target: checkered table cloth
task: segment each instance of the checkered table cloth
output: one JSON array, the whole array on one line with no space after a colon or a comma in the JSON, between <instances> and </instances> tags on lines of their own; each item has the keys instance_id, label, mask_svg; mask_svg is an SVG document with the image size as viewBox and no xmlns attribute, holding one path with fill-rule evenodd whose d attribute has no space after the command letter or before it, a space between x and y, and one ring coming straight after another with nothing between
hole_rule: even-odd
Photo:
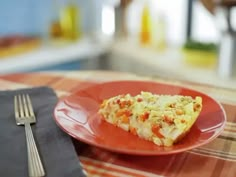
<instances>
[{"instance_id":1,"label":"checkered table cloth","mask_svg":"<svg viewBox=\"0 0 236 177\"><path fill-rule=\"evenodd\" d=\"M211 142L203 146L178 154L162 156L133 156L114 153L92 146L74 140L75 147L78 153L78 157L80 160L85 171L87 172L88 176L105 177L159 177L163 176L168 177L236 177L236 90L230 89L220 88L212 86L180 81L165 80L160 78L152 78L142 77L128 73L111 72L103 71L78 71L70 72L51 72L27 73L4 75L0 75L0 90L10 90L22 88L41 86L48 86L54 89L60 99L70 94L80 88L85 88L95 83L118 80L150 80L163 83L169 83L195 89L211 96L220 102L225 109L227 117L227 122L224 130L221 135Z\"/></svg>"}]
</instances>

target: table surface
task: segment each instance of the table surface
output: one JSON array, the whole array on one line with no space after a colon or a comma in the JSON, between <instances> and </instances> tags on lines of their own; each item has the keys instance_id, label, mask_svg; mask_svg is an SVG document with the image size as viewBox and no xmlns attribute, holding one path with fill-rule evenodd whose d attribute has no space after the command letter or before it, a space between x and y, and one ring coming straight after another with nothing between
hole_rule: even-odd
<instances>
[{"instance_id":1,"label":"table surface","mask_svg":"<svg viewBox=\"0 0 236 177\"><path fill-rule=\"evenodd\" d=\"M172 84L182 86L203 92L213 97L223 105L227 116L227 123L221 135L211 142L201 147L181 153L177 154L162 156L132 156L113 153L93 146L84 144L75 140L74 143L81 163L88 176L107 177L125 176L150 177L154 176L159 177L161 176L196 177L202 176L207 177L236 177L236 90L226 88L181 81L175 80L168 80L160 78L152 78L139 76L129 73L125 73L102 71L68 71L66 72L49 72L27 73L16 74L0 75L0 90L12 90L21 88L25 88L41 86L48 86L54 89L59 97L62 98L70 94L80 88L86 88L91 84L117 80L151 80L157 82Z\"/></svg>"}]
</instances>

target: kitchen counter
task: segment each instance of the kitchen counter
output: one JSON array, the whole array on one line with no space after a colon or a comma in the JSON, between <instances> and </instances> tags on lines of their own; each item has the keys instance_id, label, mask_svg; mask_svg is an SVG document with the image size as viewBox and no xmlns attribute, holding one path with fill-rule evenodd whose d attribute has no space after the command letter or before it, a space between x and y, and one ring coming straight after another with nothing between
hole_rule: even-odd
<instances>
[{"instance_id":1,"label":"kitchen counter","mask_svg":"<svg viewBox=\"0 0 236 177\"><path fill-rule=\"evenodd\" d=\"M68 63L72 63L76 62L80 60L91 60L100 55L106 52L110 42L106 41L97 40L90 38L83 38L77 42L68 44L58 45L43 45L39 48L27 53L15 56L3 58L0 58L0 74L12 73L39 70L43 68L48 68L52 66L57 65Z\"/></svg>"},{"instance_id":2,"label":"kitchen counter","mask_svg":"<svg viewBox=\"0 0 236 177\"><path fill-rule=\"evenodd\" d=\"M159 52L153 49L146 47L147 48L142 47L137 43L130 40L120 39L113 43L112 48L112 54L110 64L110 68L121 71L127 71L134 72L138 74L146 75L156 77L160 76L173 79L178 79L193 82L212 85L220 87L236 89L236 78L220 78L217 73L216 67L196 67L188 64L183 60L183 55L178 48L172 48L168 49L164 52Z\"/></svg>"}]
</instances>

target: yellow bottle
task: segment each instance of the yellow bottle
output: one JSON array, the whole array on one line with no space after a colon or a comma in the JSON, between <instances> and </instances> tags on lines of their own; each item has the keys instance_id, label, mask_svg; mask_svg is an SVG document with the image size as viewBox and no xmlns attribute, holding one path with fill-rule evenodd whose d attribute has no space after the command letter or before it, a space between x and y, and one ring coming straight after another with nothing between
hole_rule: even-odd
<instances>
[{"instance_id":1,"label":"yellow bottle","mask_svg":"<svg viewBox=\"0 0 236 177\"><path fill-rule=\"evenodd\" d=\"M147 5L145 5L142 12L141 24L140 37L140 42L143 44L149 44L151 41L151 20L150 11Z\"/></svg>"},{"instance_id":2,"label":"yellow bottle","mask_svg":"<svg viewBox=\"0 0 236 177\"><path fill-rule=\"evenodd\" d=\"M76 40L80 36L79 25L80 21L79 20L79 10L76 4L72 3L70 3L66 5L65 6L61 11L60 14L60 24L62 32L62 36L67 39L72 40Z\"/></svg>"}]
</instances>

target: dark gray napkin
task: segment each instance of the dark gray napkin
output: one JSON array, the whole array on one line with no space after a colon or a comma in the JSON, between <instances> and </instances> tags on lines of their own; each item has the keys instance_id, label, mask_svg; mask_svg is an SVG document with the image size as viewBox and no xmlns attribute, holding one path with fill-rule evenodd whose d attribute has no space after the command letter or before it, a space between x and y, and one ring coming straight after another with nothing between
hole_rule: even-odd
<instances>
[{"instance_id":1,"label":"dark gray napkin","mask_svg":"<svg viewBox=\"0 0 236 177\"><path fill-rule=\"evenodd\" d=\"M27 154L25 131L23 126L17 126L15 122L13 98L15 94L24 93L29 93L33 104L37 119L37 123L32 125L33 132L46 173L46 177L79 177L85 176L82 169L77 155L70 137L62 131L58 127L53 119L53 110L58 100L53 90L47 87L40 87L36 88L11 91L1 91L0 94L0 177L28 177Z\"/></svg>"}]
</instances>

